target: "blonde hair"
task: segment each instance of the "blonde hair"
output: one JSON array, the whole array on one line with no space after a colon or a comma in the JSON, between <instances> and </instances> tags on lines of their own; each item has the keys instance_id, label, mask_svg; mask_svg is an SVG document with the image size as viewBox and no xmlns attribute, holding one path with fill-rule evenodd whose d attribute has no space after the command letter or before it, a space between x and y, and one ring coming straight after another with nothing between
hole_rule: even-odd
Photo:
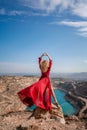
<instances>
[{"instance_id":1,"label":"blonde hair","mask_svg":"<svg viewBox=\"0 0 87 130\"><path fill-rule=\"evenodd\" d=\"M48 70L49 64L48 60L44 60L40 63L41 69L42 72L46 72Z\"/></svg>"}]
</instances>

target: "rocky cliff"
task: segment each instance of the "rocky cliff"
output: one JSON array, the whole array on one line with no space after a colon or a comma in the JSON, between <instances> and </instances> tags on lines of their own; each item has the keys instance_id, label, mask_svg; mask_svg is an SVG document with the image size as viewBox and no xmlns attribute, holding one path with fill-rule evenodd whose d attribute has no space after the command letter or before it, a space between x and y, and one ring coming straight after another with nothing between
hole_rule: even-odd
<instances>
[{"instance_id":1,"label":"rocky cliff","mask_svg":"<svg viewBox=\"0 0 87 130\"><path fill-rule=\"evenodd\" d=\"M22 104L17 95L17 92L23 88L24 88L30 85L38 80L38 77L34 77L18 76L1 76L0 79L0 130L36 130L86 130L87 128L87 126L86 119L81 119L78 117L74 115L70 117L65 117L65 121L61 110L62 109L58 110L54 105L53 108L53 113L45 112L37 108L34 112L30 111L26 111L26 106Z\"/></svg>"}]
</instances>

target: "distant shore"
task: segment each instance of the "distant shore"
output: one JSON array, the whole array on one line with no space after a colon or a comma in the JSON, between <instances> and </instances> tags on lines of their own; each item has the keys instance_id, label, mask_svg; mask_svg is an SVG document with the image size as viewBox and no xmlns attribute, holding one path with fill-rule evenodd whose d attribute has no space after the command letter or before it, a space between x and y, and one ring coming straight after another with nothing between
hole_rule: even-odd
<instances>
[{"instance_id":1,"label":"distant shore","mask_svg":"<svg viewBox=\"0 0 87 130\"><path fill-rule=\"evenodd\" d=\"M75 108L76 110L75 115L80 116L80 118L83 114L84 110L86 111L87 107L87 99L86 99L84 94L84 97L80 97L83 95L79 94L79 96L77 95L75 95L75 91L69 90L69 91L66 89L62 88L58 86L59 87L54 87L54 88L65 92L66 93L65 98L69 103L70 101L70 105L71 103ZM76 86L73 84L73 82L70 83L74 85L73 87L75 88ZM84 82L84 81L83 80L83 82ZM55 85L54 84L54 86L55 86Z\"/></svg>"},{"instance_id":2,"label":"distant shore","mask_svg":"<svg viewBox=\"0 0 87 130\"><path fill-rule=\"evenodd\" d=\"M79 111L81 110L79 106L77 104L76 106L76 101L75 101L71 98L70 97L66 90L65 90L61 88L54 88L60 90L60 91L64 91L66 93L64 97L75 109L75 113L73 114L78 115ZM72 96L73 96L73 95L72 94ZM81 103L81 105L82 105L82 104Z\"/></svg>"}]
</instances>

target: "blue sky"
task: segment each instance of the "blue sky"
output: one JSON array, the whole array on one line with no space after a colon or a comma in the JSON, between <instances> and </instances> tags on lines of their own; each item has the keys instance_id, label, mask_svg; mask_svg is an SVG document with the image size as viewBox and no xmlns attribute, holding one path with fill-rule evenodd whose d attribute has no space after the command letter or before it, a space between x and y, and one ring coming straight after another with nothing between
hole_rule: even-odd
<instances>
[{"instance_id":1,"label":"blue sky","mask_svg":"<svg viewBox=\"0 0 87 130\"><path fill-rule=\"evenodd\" d=\"M15 0L15 2L12 0L0 0L0 73L14 73L27 72L27 73L31 72L36 73L34 72L39 72L38 63L37 64L38 58L43 52L48 52L51 57L52 57L53 61L52 73L53 72L59 73L62 72L87 72L87 0Z\"/></svg>"}]
</instances>

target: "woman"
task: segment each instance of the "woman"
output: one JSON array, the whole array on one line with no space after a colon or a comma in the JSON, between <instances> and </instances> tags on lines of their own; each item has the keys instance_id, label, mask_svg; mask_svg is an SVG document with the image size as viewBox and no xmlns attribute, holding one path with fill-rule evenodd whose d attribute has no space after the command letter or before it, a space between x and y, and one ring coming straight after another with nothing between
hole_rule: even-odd
<instances>
[{"instance_id":1,"label":"woman","mask_svg":"<svg viewBox=\"0 0 87 130\"><path fill-rule=\"evenodd\" d=\"M57 101L55 97L54 92L51 84L49 74L50 76L50 72L52 65L52 60L48 54L47 53L43 53L39 58L38 60L39 64L39 67L41 71L41 76L39 80L40 81L38 81L30 86L29 86L26 88L25 88L18 92L18 95L22 102L29 107L30 107L35 104L37 108L38 107L39 107L45 110L50 110L52 109L51 100L51 96L53 96L54 98L54 100L57 106L59 107L57 103ZM42 60L43 55L44 56L47 56L49 60L50 61L46 60Z\"/></svg>"}]
</instances>

